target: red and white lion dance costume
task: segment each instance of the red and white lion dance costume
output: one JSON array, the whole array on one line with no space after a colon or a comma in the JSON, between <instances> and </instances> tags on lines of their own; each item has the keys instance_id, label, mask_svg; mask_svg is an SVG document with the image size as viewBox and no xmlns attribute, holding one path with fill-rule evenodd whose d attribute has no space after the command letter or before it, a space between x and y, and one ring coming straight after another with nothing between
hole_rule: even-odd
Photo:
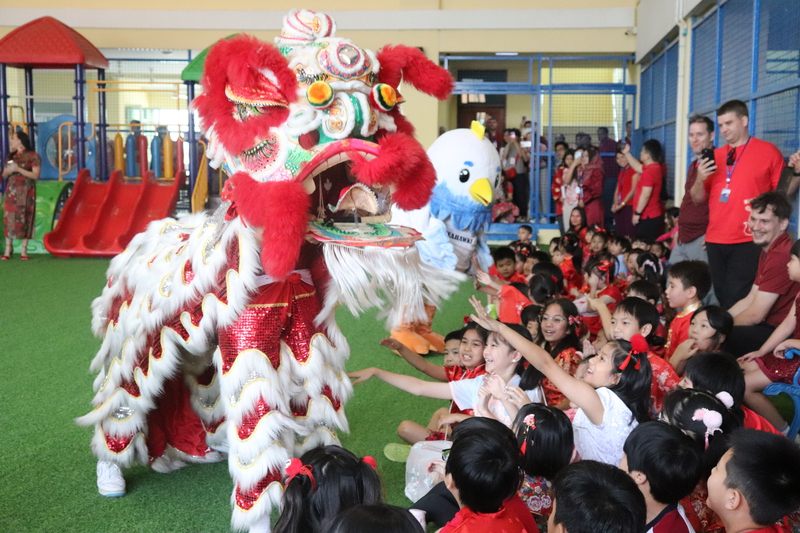
<instances>
[{"instance_id":1,"label":"red and white lion dance costume","mask_svg":"<svg viewBox=\"0 0 800 533\"><path fill-rule=\"evenodd\" d=\"M450 94L452 78L415 48L389 45L376 54L336 36L334 22L324 14L298 9L287 16L275 46L245 35L218 42L206 57L203 93L194 103L208 139L208 153L215 165L224 165L230 176L218 212L154 222L110 263L107 286L93 304L93 331L104 340L90 368L96 371L94 409L77 421L95 428L91 447L101 463L116 468L144 462L164 472L185 461L213 460L225 450L234 482L232 524L236 529L269 530L269 511L280 502L284 468L289 458L315 446L338 442L334 431L348 429L343 407L352 390L343 368L350 348L335 322L334 310L341 301L355 314L373 305L385 309L388 326L425 318L424 301L436 303L452 291L459 278L421 264L413 245L414 235L381 223L393 203L408 210L427 204L437 176L422 146L412 137L413 129L398 109L401 80L440 99Z\"/></svg>"}]
</instances>

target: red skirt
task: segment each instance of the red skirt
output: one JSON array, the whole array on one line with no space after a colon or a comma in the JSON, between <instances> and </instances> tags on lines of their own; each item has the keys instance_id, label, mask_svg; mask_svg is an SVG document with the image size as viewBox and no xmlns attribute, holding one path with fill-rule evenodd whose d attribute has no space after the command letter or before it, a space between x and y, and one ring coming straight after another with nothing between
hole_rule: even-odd
<instances>
[{"instance_id":1,"label":"red skirt","mask_svg":"<svg viewBox=\"0 0 800 533\"><path fill-rule=\"evenodd\" d=\"M768 354L754 360L762 372L773 382L781 382L791 384L794 376L800 366L800 359L796 358L790 359L781 358L777 357L772 354Z\"/></svg>"}]
</instances>

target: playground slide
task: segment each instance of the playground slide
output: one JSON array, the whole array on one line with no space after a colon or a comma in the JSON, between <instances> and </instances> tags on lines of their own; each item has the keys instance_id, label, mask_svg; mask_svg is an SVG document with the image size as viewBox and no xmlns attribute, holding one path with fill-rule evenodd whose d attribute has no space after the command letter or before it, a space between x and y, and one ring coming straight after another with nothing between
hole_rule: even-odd
<instances>
[{"instance_id":1,"label":"playground slide","mask_svg":"<svg viewBox=\"0 0 800 533\"><path fill-rule=\"evenodd\" d=\"M115 171L108 182L94 182L87 170L82 170L78 177L73 191L66 203L56 228L44 236L44 245L51 254L58 256L111 257L121 252L136 233L144 229L150 221L166 217L171 213L177 201L180 179L163 184L150 179L127 182L120 171Z\"/></svg>"}]
</instances>

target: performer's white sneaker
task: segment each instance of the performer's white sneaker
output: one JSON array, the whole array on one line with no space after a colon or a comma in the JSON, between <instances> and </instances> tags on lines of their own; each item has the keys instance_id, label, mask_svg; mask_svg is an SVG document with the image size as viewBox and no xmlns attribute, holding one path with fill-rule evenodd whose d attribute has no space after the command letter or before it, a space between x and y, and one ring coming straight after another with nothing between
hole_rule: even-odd
<instances>
[{"instance_id":1,"label":"performer's white sneaker","mask_svg":"<svg viewBox=\"0 0 800 533\"><path fill-rule=\"evenodd\" d=\"M97 476L97 486L99 494L106 497L120 497L125 495L126 489L126 483L120 468L117 464L107 461L98 461L96 470Z\"/></svg>"}]
</instances>

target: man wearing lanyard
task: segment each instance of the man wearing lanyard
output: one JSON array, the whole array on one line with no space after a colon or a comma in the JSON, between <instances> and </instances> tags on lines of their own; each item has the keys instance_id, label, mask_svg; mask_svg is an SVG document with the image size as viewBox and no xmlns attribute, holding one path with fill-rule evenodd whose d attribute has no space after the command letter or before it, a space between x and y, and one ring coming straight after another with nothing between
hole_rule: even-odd
<instances>
[{"instance_id":1,"label":"man wearing lanyard","mask_svg":"<svg viewBox=\"0 0 800 533\"><path fill-rule=\"evenodd\" d=\"M778 184L784 164L780 151L773 144L750 136L748 131L749 119L748 109L744 103L738 100L732 100L722 105L716 112L721 135L727 143L714 151L714 161L704 159L697 167L697 178L691 190L692 199L697 203L708 202L709 220L706 236L706 245L714 290L721 305L728 309L749 293L755 277L760 250L753 242L748 223L751 200L762 193L774 190Z\"/></svg>"}]
</instances>

